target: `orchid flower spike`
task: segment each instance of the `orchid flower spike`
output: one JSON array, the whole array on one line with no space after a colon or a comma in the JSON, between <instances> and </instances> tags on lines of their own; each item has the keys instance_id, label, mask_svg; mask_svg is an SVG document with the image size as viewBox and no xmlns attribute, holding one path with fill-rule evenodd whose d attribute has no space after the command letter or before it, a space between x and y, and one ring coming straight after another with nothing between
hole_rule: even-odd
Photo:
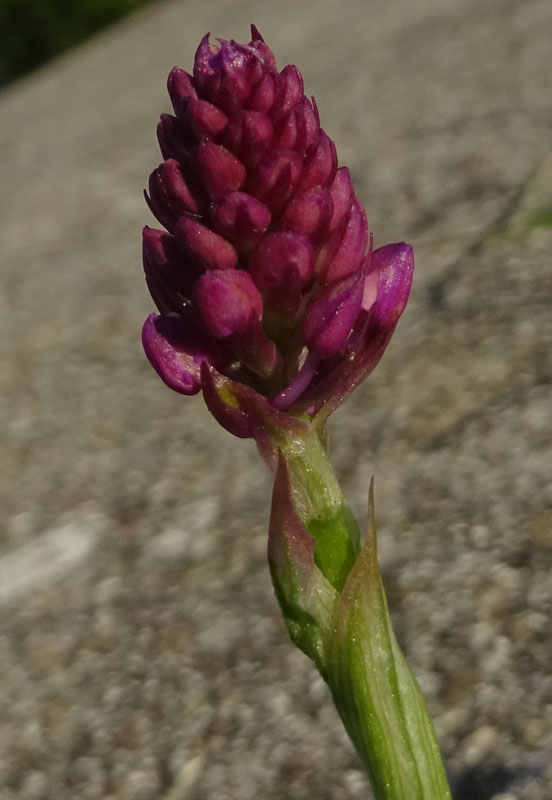
<instances>
[{"instance_id":1,"label":"orchid flower spike","mask_svg":"<svg viewBox=\"0 0 552 800\"><path fill-rule=\"evenodd\" d=\"M251 426L235 420L241 395L253 391L265 398L275 411L303 414L322 422L379 362L408 299L413 271L413 251L408 244L391 244L373 251L366 213L355 194L348 168L339 166L335 145L321 126L315 101L304 96L302 73L292 64L279 71L272 52L254 26L249 45L222 40L215 46L206 34L196 52L192 75L176 67L169 73L168 90L175 114L163 114L157 131L164 162L152 172L146 197L150 209L166 231L143 228L143 261L147 284L159 313L150 315L143 328L143 346L151 364L169 387L188 396L203 390L210 408L224 426L238 436L253 436Z\"/></svg>"}]
</instances>

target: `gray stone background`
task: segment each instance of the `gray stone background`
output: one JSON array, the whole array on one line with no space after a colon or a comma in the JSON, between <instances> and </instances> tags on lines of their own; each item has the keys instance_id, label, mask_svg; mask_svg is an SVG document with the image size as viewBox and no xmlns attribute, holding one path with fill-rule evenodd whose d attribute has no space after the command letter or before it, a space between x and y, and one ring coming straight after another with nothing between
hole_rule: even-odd
<instances>
[{"instance_id":1,"label":"gray stone background","mask_svg":"<svg viewBox=\"0 0 552 800\"><path fill-rule=\"evenodd\" d=\"M140 194L150 171L160 160L155 139L156 116L168 108L164 79L174 63L187 67L204 32L245 41L253 20L277 54L279 65L298 63L369 213L377 245L404 238L415 245L417 272L411 301L380 368L334 417L332 444L334 461L354 510L364 516L369 476L375 472L381 563L397 631L434 716L457 800L549 800L552 796L552 537L551 434L552 6L548 0L368 0L169 2L150 7L0 94L0 422L2 433L0 580L0 797L4 800L204 800L349 799L371 797L363 773L313 666L289 644L269 582L265 550L271 480L250 443L232 439L209 416L200 400L170 394L149 368L139 346L139 327L151 307L140 270L140 228L151 219Z\"/></svg>"}]
</instances>

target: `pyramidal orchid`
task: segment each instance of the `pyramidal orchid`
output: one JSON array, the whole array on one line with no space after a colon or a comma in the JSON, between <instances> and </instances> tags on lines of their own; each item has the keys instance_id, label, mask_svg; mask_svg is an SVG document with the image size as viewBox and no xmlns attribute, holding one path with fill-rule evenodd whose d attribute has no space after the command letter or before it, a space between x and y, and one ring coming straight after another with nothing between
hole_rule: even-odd
<instances>
[{"instance_id":1,"label":"pyramidal orchid","mask_svg":"<svg viewBox=\"0 0 552 800\"><path fill-rule=\"evenodd\" d=\"M204 37L197 48L192 74L175 67L168 76L168 90L174 114L162 114L157 133L163 161L150 175L146 201L163 230L147 227L143 230L143 262L148 288L159 313L148 316L141 339L148 359L165 384L185 396L201 392L213 416L233 435L253 438L275 477L268 548L271 576L292 639L314 661L329 686L340 715L367 768L378 799L441 800L450 796L432 725L420 693L392 634L377 563L372 501L369 533L364 543L327 458L325 429L328 416L375 367L387 346L408 299L414 266L412 247L403 243L374 248L366 214L356 195L348 168L339 165L335 144L322 127L316 102L305 95L301 72L292 64L279 71L273 53L254 26L248 45Z\"/></svg>"}]
</instances>

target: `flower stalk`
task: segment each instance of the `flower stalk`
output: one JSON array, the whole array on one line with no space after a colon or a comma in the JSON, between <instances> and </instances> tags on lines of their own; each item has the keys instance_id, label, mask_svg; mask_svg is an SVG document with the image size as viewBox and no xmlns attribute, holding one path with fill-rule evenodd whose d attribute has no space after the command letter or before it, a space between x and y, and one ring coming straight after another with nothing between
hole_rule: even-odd
<instances>
[{"instance_id":1,"label":"flower stalk","mask_svg":"<svg viewBox=\"0 0 552 800\"><path fill-rule=\"evenodd\" d=\"M368 772L377 800L446 800L451 796L434 729L423 696L394 636L378 564L372 482L369 499L369 526L366 540L361 545L358 527L342 496L336 479L316 432L307 424L302 438L295 429L288 440L279 433L279 458L276 470L269 537L269 564L274 585L291 638L315 663L330 689L338 712Z\"/></svg>"},{"instance_id":2,"label":"flower stalk","mask_svg":"<svg viewBox=\"0 0 552 800\"><path fill-rule=\"evenodd\" d=\"M312 659L328 684L340 716L367 769L377 800L448 800L450 794L434 731L423 698L394 637L378 566L372 486L369 529L365 542L345 501L325 449L327 418L376 366L390 340L410 293L414 262L411 246L401 242L374 249L365 212L356 196L347 167L339 167L335 145L322 128L316 102L304 96L302 74L292 64L278 71L273 53L253 25L250 44L222 41L213 46L206 35L197 49L192 75L174 67L167 84L175 115L162 114L157 134L164 161L151 173L146 202L165 230L143 229L143 262L147 285L159 312L148 317L141 333L145 352L156 372L171 389L188 396L201 392L213 417L234 436L255 439L260 454L275 475L268 543L269 568L291 639Z\"/></svg>"}]
</instances>

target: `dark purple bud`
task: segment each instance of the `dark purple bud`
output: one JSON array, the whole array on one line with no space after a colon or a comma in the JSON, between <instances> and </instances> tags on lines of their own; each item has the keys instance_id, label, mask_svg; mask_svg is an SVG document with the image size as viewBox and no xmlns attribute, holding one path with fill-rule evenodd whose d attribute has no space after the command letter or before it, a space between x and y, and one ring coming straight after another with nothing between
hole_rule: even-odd
<instances>
[{"instance_id":1,"label":"dark purple bud","mask_svg":"<svg viewBox=\"0 0 552 800\"><path fill-rule=\"evenodd\" d=\"M179 117L183 104L183 102L189 98L197 98L197 94L193 85L193 81L191 77L185 70L174 67L169 74L167 82L167 88L173 107L175 114Z\"/></svg>"},{"instance_id":2,"label":"dark purple bud","mask_svg":"<svg viewBox=\"0 0 552 800\"><path fill-rule=\"evenodd\" d=\"M274 75L270 74L265 74L261 80L253 90L245 106L252 110L267 113L271 110L274 104L276 95L276 80Z\"/></svg>"},{"instance_id":3,"label":"dark purple bud","mask_svg":"<svg viewBox=\"0 0 552 800\"><path fill-rule=\"evenodd\" d=\"M252 256L249 263L249 269L254 280L263 295L269 299L269 304L278 311L279 297L288 305L288 297L290 293L295 297L297 307L301 298L301 290L310 279L313 271L313 250L308 238L294 234L281 232L268 234L264 236L259 246Z\"/></svg>"},{"instance_id":4,"label":"dark purple bud","mask_svg":"<svg viewBox=\"0 0 552 800\"><path fill-rule=\"evenodd\" d=\"M228 120L227 116L219 109L207 101L194 98L189 98L187 102L182 104L181 117L186 121L198 140L210 139L214 138L223 131L227 124Z\"/></svg>"},{"instance_id":5,"label":"dark purple bud","mask_svg":"<svg viewBox=\"0 0 552 800\"><path fill-rule=\"evenodd\" d=\"M232 114L239 108L248 97L253 87L261 78L263 69L261 59L254 49L234 42L220 41L220 47L210 44L208 34L202 40L196 53L194 64L194 81L199 92L227 113Z\"/></svg>"},{"instance_id":6,"label":"dark purple bud","mask_svg":"<svg viewBox=\"0 0 552 800\"><path fill-rule=\"evenodd\" d=\"M273 126L268 116L260 112L252 111L244 111L232 121L225 131L222 142L226 147L239 156L248 167L254 166L272 142L273 134Z\"/></svg>"},{"instance_id":7,"label":"dark purple bud","mask_svg":"<svg viewBox=\"0 0 552 800\"><path fill-rule=\"evenodd\" d=\"M175 288L170 269L161 238L162 236L169 237L167 233L145 227L143 233L143 265L146 282L151 296L157 308L162 314L179 313L184 306L185 296L181 297Z\"/></svg>"},{"instance_id":8,"label":"dark purple bud","mask_svg":"<svg viewBox=\"0 0 552 800\"><path fill-rule=\"evenodd\" d=\"M249 46L255 49L259 55L262 63L265 70L276 70L276 61L273 53L266 43L255 25L251 24L251 35L252 39Z\"/></svg>"},{"instance_id":9,"label":"dark purple bud","mask_svg":"<svg viewBox=\"0 0 552 800\"><path fill-rule=\"evenodd\" d=\"M362 207L355 198L352 204L349 217L346 223L334 233L325 252L317 262L321 282L325 284L332 283L353 273L357 270L365 257L368 240L368 225L365 213Z\"/></svg>"},{"instance_id":10,"label":"dark purple bud","mask_svg":"<svg viewBox=\"0 0 552 800\"><path fill-rule=\"evenodd\" d=\"M226 194L240 189L246 176L245 166L228 150L222 146L211 142L202 142L198 148L197 157L200 173L204 187L211 198L215 200L221 198Z\"/></svg>"},{"instance_id":11,"label":"dark purple bud","mask_svg":"<svg viewBox=\"0 0 552 800\"><path fill-rule=\"evenodd\" d=\"M313 296L307 308L303 325L303 334L308 348L321 357L326 357L339 352L343 347L350 335L361 308L364 285L364 270L358 270L356 273L336 283L326 286Z\"/></svg>"},{"instance_id":12,"label":"dark purple bud","mask_svg":"<svg viewBox=\"0 0 552 800\"><path fill-rule=\"evenodd\" d=\"M225 239L193 218L189 217L182 217L177 224L175 231L175 238L182 251L191 257L200 268L211 270L232 270L237 266L238 258L236 251L232 245Z\"/></svg>"},{"instance_id":13,"label":"dark purple bud","mask_svg":"<svg viewBox=\"0 0 552 800\"><path fill-rule=\"evenodd\" d=\"M293 150L297 144L298 134L297 110L294 108L290 110L281 123L274 139L274 147L280 150Z\"/></svg>"},{"instance_id":14,"label":"dark purple bud","mask_svg":"<svg viewBox=\"0 0 552 800\"><path fill-rule=\"evenodd\" d=\"M191 153L196 143L193 135L184 122L179 118L166 114L162 114L157 129L157 137L164 160L173 158L182 163L187 163Z\"/></svg>"},{"instance_id":15,"label":"dark purple bud","mask_svg":"<svg viewBox=\"0 0 552 800\"><path fill-rule=\"evenodd\" d=\"M293 106L295 106L303 94L303 81L302 76L298 69L293 65L288 65L276 76L276 93L274 105L274 114L277 119L282 119Z\"/></svg>"},{"instance_id":16,"label":"dark purple bud","mask_svg":"<svg viewBox=\"0 0 552 800\"><path fill-rule=\"evenodd\" d=\"M164 231L153 229L146 226L143 230L143 262L147 285L157 307L161 313L182 313L189 301L197 274L192 265L188 264L176 244L174 237Z\"/></svg>"},{"instance_id":17,"label":"dark purple bud","mask_svg":"<svg viewBox=\"0 0 552 800\"><path fill-rule=\"evenodd\" d=\"M179 218L184 214L199 214L206 201L201 199L201 194L195 186L193 193L189 182L185 179L179 164L175 159L168 159L159 166L152 174L149 181L149 196L145 195L151 211L167 229L172 231Z\"/></svg>"},{"instance_id":18,"label":"dark purple bud","mask_svg":"<svg viewBox=\"0 0 552 800\"><path fill-rule=\"evenodd\" d=\"M201 389L201 364L205 362L209 364L218 364L221 360L221 346L201 333L189 319L176 316L158 316L152 313L143 325L142 342L146 356L163 381L173 390L186 395L196 394Z\"/></svg>"},{"instance_id":19,"label":"dark purple bud","mask_svg":"<svg viewBox=\"0 0 552 800\"><path fill-rule=\"evenodd\" d=\"M321 236L327 235L328 226L333 212L333 201L329 190L324 188L311 189L296 195L286 207L279 224L280 228L296 233L310 236L314 242L318 242Z\"/></svg>"},{"instance_id":20,"label":"dark purple bud","mask_svg":"<svg viewBox=\"0 0 552 800\"><path fill-rule=\"evenodd\" d=\"M282 150L293 150L302 155L308 150L315 140L319 131L319 125L313 107L307 98L303 96L296 105L289 111L280 124L274 141L273 146Z\"/></svg>"},{"instance_id":21,"label":"dark purple bud","mask_svg":"<svg viewBox=\"0 0 552 800\"><path fill-rule=\"evenodd\" d=\"M250 195L243 192L233 192L226 196L218 205L213 207L212 216L213 222L217 231L234 244L238 251L244 255L249 255L262 237L271 222L271 215L269 209L262 203Z\"/></svg>"},{"instance_id":22,"label":"dark purple bud","mask_svg":"<svg viewBox=\"0 0 552 800\"><path fill-rule=\"evenodd\" d=\"M329 188L332 197L333 205L333 212L329 227L330 232L335 230L348 213L350 208L353 196L353 188L349 171L345 166L337 170L335 177Z\"/></svg>"},{"instance_id":23,"label":"dark purple bud","mask_svg":"<svg viewBox=\"0 0 552 800\"><path fill-rule=\"evenodd\" d=\"M302 176L298 187L299 191L304 191L315 186L322 186L331 184L335 176L337 168L337 155L334 143L323 130L320 130L320 135L317 144L312 147L312 152L307 157L304 167Z\"/></svg>"},{"instance_id":24,"label":"dark purple bud","mask_svg":"<svg viewBox=\"0 0 552 800\"><path fill-rule=\"evenodd\" d=\"M274 153L266 157L248 179L245 187L248 192L267 205L274 215L280 213L293 192L302 172L301 159L295 153Z\"/></svg>"},{"instance_id":25,"label":"dark purple bud","mask_svg":"<svg viewBox=\"0 0 552 800\"><path fill-rule=\"evenodd\" d=\"M195 284L194 300L200 311L206 330L217 339L224 339L234 334L243 333L248 327L252 318L260 320L263 308L262 298L250 275L242 270L231 270L223 271L218 270L204 273Z\"/></svg>"}]
</instances>

